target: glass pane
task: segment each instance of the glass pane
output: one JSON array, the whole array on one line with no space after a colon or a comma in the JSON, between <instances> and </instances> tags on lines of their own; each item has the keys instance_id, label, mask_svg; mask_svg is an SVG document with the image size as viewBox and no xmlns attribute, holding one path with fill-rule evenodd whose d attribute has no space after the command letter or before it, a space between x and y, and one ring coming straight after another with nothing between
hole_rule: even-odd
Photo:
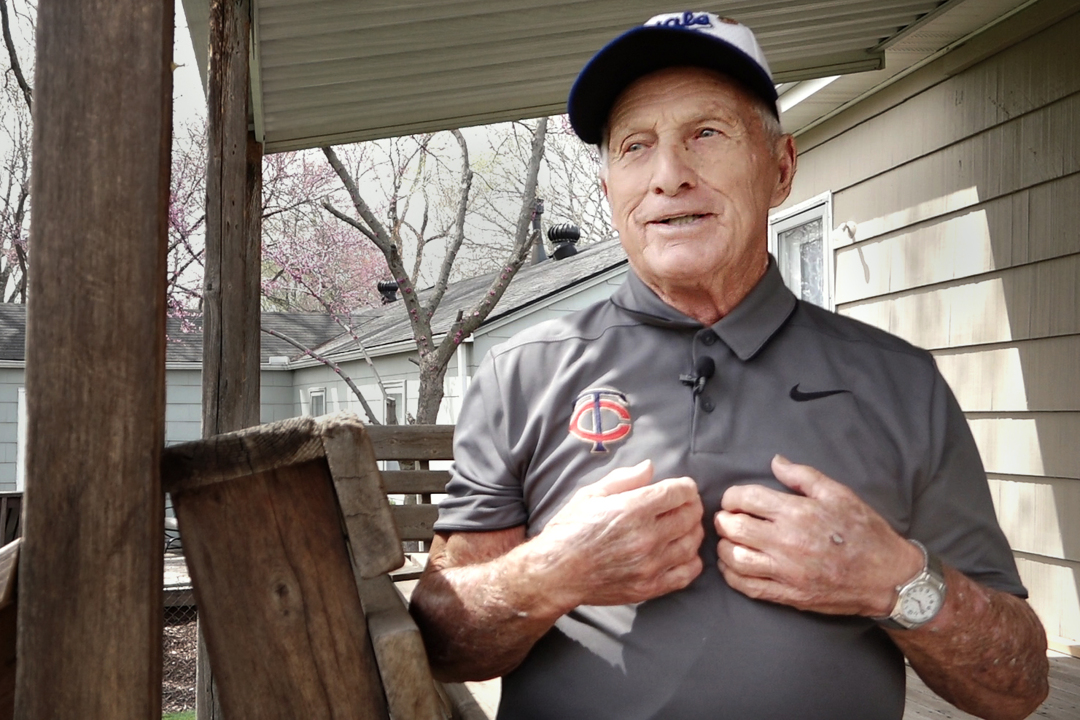
<instances>
[{"instance_id":1,"label":"glass pane","mask_svg":"<svg viewBox=\"0 0 1080 720\"><path fill-rule=\"evenodd\" d=\"M787 285L798 298L823 307L826 305L825 270L824 262L823 221L820 217L798 226L779 232L777 236L777 259L781 273Z\"/></svg>"},{"instance_id":2,"label":"glass pane","mask_svg":"<svg viewBox=\"0 0 1080 720\"><path fill-rule=\"evenodd\" d=\"M325 414L325 395L321 392L318 393L312 392L310 396L310 414L317 417Z\"/></svg>"}]
</instances>

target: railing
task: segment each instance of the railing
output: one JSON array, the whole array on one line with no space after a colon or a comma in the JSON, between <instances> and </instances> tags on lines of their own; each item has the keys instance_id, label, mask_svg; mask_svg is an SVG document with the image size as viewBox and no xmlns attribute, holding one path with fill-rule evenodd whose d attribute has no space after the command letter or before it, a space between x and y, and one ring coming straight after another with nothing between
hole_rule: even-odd
<instances>
[{"instance_id":1,"label":"railing","mask_svg":"<svg viewBox=\"0 0 1080 720\"><path fill-rule=\"evenodd\" d=\"M414 469L389 470L382 473L387 494L394 495L398 494L420 496L418 504L394 505L392 509L402 541L429 541L433 538L433 526L438 516L438 508L431 503L431 494L443 493L450 476L449 471L428 469L428 462L452 460L453 425L370 425L365 428L373 446L377 460L398 461L404 468L413 465Z\"/></svg>"},{"instance_id":2,"label":"railing","mask_svg":"<svg viewBox=\"0 0 1080 720\"><path fill-rule=\"evenodd\" d=\"M0 492L0 545L5 545L12 542L21 536L22 527L21 516L21 509L23 492Z\"/></svg>"}]
</instances>

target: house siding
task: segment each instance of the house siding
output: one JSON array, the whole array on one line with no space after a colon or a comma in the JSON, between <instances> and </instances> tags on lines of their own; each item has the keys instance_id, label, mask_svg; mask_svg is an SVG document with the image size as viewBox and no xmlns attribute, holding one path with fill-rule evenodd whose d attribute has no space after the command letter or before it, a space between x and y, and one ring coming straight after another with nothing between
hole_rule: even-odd
<instances>
[{"instance_id":1,"label":"house siding","mask_svg":"<svg viewBox=\"0 0 1080 720\"><path fill-rule=\"evenodd\" d=\"M1080 398L1080 133L1080 55L1060 52L1080 35L1080 12L955 73L959 63L948 55L919 71L936 82L849 128L843 114L813 132L810 149L800 154L798 175L787 207L827 191L833 192L833 251L836 311L880 327L932 351L965 412L984 459L1000 520L1014 550L1033 605L1051 634L1067 644L1080 643ZM853 222L854 238L840 227Z\"/></svg>"},{"instance_id":2,"label":"house siding","mask_svg":"<svg viewBox=\"0 0 1080 720\"><path fill-rule=\"evenodd\" d=\"M599 281L556 300L548 305L494 328L478 333L472 346L469 370L470 377L491 348L509 339L518 333L540 322L558 318L585 308L597 302L607 299L625 280L627 269L625 265L614 273L606 276Z\"/></svg>"},{"instance_id":3,"label":"house siding","mask_svg":"<svg viewBox=\"0 0 1080 720\"><path fill-rule=\"evenodd\" d=\"M18 450L18 401L19 389L24 387L24 371L20 369L0 369L0 492L16 491L16 474Z\"/></svg>"}]
</instances>

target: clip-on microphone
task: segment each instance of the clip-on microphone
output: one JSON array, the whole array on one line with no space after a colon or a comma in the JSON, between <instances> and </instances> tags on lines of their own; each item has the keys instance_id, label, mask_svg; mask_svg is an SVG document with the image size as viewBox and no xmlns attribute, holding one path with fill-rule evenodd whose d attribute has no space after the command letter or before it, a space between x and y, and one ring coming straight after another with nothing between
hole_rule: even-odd
<instances>
[{"instance_id":1,"label":"clip-on microphone","mask_svg":"<svg viewBox=\"0 0 1080 720\"><path fill-rule=\"evenodd\" d=\"M681 383L692 388L692 397L695 399L703 391L706 384L713 375L715 371L715 362L710 356L702 356L698 357L693 374L682 374L678 377Z\"/></svg>"}]
</instances>

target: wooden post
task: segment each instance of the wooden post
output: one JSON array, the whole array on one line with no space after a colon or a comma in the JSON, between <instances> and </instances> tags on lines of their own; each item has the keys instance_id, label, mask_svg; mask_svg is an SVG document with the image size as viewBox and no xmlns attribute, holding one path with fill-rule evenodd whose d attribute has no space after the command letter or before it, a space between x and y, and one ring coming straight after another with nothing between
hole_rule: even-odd
<instances>
[{"instance_id":1,"label":"wooden post","mask_svg":"<svg viewBox=\"0 0 1080 720\"><path fill-rule=\"evenodd\" d=\"M207 225L204 286L203 369L203 437L208 437L258 424L260 417L260 313L262 148L249 131L249 68L250 0L212 0L210 5L209 34L208 116ZM197 715L199 720L219 720L222 716L200 632L197 689Z\"/></svg>"},{"instance_id":2,"label":"wooden post","mask_svg":"<svg viewBox=\"0 0 1080 720\"><path fill-rule=\"evenodd\" d=\"M163 506L159 469L164 437L166 239L170 165L173 3L116 0L76 3L42 0L38 3L31 245L26 376L28 419L24 539L19 577L18 652L15 716L27 720L94 717L115 720L145 720L161 713Z\"/></svg>"}]
</instances>

